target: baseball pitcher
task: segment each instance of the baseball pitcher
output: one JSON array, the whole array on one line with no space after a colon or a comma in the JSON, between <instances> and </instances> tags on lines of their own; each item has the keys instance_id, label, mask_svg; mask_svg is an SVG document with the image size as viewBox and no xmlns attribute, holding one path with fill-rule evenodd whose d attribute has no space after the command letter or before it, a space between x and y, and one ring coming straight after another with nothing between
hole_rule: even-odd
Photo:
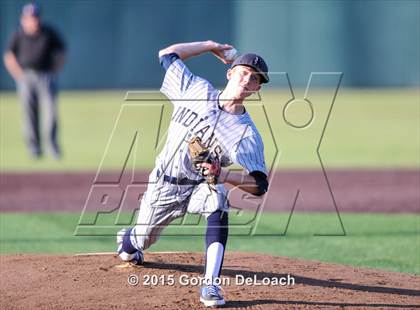
<instances>
[{"instance_id":1,"label":"baseball pitcher","mask_svg":"<svg viewBox=\"0 0 420 310\"><path fill-rule=\"evenodd\" d=\"M227 191L221 182L226 182L238 187L244 191L258 196L263 195L268 189L267 176L262 138L243 104L245 98L260 90L261 84L269 82L268 68L263 58L253 53L244 54L232 59L232 46L211 41L173 44L159 52L160 65L166 71L161 90L173 104L174 108L165 146L157 158L155 167L151 173L147 190L143 196L136 226L130 229L123 229L117 235L118 253L121 259L136 264L143 264L143 252L157 241L163 229L175 219L182 216L187 212L202 214L207 219L206 248L205 285L200 288L200 301L206 306L217 306L224 305L225 301L215 280L220 276L228 234L228 217L229 203L227 199ZM227 83L223 91L216 89L206 80L193 74L184 63L186 59L206 53L211 52L225 64L232 64L226 73ZM221 168L231 166L234 162L238 164L246 171L246 176L238 172L227 172Z\"/></svg>"}]
</instances>

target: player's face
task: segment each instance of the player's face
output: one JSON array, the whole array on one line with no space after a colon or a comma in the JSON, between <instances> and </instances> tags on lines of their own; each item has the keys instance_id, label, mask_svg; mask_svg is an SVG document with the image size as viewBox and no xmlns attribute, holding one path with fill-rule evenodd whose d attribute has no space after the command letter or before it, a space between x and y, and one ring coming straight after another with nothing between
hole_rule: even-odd
<instances>
[{"instance_id":1,"label":"player's face","mask_svg":"<svg viewBox=\"0 0 420 310\"><path fill-rule=\"evenodd\" d=\"M241 99L245 98L251 95L257 91L261 88L260 81L260 76L251 68L246 66L238 65L233 68L228 70L227 75L229 82L234 88L236 91L236 98Z\"/></svg>"}]
</instances>

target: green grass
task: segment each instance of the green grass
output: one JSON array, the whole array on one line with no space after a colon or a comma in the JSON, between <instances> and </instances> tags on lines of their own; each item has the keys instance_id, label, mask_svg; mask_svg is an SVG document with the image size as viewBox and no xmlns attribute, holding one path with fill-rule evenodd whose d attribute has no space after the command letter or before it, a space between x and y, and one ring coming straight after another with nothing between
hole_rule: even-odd
<instances>
[{"instance_id":1,"label":"green grass","mask_svg":"<svg viewBox=\"0 0 420 310\"><path fill-rule=\"evenodd\" d=\"M347 235L343 236L314 236L314 233L322 233L324 228L333 229L326 233L342 233L335 213L297 213L292 216L287 232L283 236L289 214L263 213L257 233L272 235L270 236L253 236L247 235L237 236L248 229L239 230L237 224L249 222L254 216L250 213L244 213L240 216L231 215L231 235L228 242L228 251L260 252L278 255L382 269L415 274L420 274L420 255L418 246L420 239L420 214L341 214ZM20 213L2 213L0 220L0 228L1 254L26 252L45 253L70 253L104 251L113 251L115 246L115 238L111 236L74 236L80 215L76 213L34 213L30 214ZM164 235L150 250L155 251L205 251L203 238L204 226L199 228L193 227L181 229L176 224L164 231ZM97 225L108 225L107 234L115 233L119 228L111 225L115 222L115 215L105 216L98 217ZM194 216L187 218L187 223L191 224L197 222L199 218ZM100 233L102 230L91 230L92 235ZM93 217L88 214L85 220L85 224ZM185 235L192 232L197 235L191 236ZM126 213L123 220L131 217ZM180 236L173 236L179 232Z\"/></svg>"},{"instance_id":2,"label":"green grass","mask_svg":"<svg viewBox=\"0 0 420 310\"><path fill-rule=\"evenodd\" d=\"M136 157L129 164L133 162L136 168L150 168L159 149L155 149L161 106L135 102L125 102L123 91L102 92L68 92L61 92L59 109L60 119L60 134L64 152L64 159L58 162L48 159L33 161L28 158L21 134L21 110L14 93L0 93L0 165L1 171L60 170L96 170L102 162L102 169L121 169L126 158L136 130L139 138L134 148ZM320 153L327 167L418 167L420 156L419 89L370 89L364 90L342 89L338 93L320 149ZM313 91L309 97L313 104L315 113L313 122L306 129L296 129L285 124L282 115L283 107L290 98L289 94L283 90L268 90L261 92L265 113L258 102L247 102L247 107L262 135L265 145L267 165L285 168L319 168L319 162L316 155L317 146L322 133L331 102L331 93L321 90ZM287 111L287 119L298 124L304 124L310 115L307 104L293 104ZM163 140L172 108L170 104L163 103L162 127L159 138ZM301 98L304 93L296 91L296 98Z\"/></svg>"}]
</instances>

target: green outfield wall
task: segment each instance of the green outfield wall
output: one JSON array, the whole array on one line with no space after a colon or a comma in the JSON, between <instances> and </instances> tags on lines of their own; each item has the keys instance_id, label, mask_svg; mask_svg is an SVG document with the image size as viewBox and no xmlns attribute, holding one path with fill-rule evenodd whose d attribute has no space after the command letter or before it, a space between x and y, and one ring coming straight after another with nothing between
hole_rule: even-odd
<instances>
[{"instance_id":1,"label":"green outfield wall","mask_svg":"<svg viewBox=\"0 0 420 310\"><path fill-rule=\"evenodd\" d=\"M160 48L176 42L211 39L233 44L241 51L256 51L265 57L272 71L288 71L292 84L301 86L305 85L311 71L344 72L343 86L417 86L419 82L419 18L420 1L212 1L208 0L194 1L141 1L115 0L65 1L45 0L41 2L44 20L55 26L65 38L68 46L68 61L60 80L62 88L72 89L121 88L155 88L159 86L163 73L158 64L157 53ZM18 24L21 6L27 1L0 0L0 49L4 52L11 32ZM226 67L209 54L201 58L189 61L189 65L194 72L205 77L218 86L224 84ZM2 64L0 68L0 89L12 89L15 85Z\"/></svg>"}]
</instances>

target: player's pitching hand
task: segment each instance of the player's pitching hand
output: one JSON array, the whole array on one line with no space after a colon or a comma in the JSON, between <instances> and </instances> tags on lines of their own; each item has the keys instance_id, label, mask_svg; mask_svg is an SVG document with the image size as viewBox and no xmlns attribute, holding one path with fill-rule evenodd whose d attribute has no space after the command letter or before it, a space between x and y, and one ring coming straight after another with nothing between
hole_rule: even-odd
<instances>
[{"instance_id":1,"label":"player's pitching hand","mask_svg":"<svg viewBox=\"0 0 420 310\"><path fill-rule=\"evenodd\" d=\"M234 47L228 44L221 44L216 42L212 42L212 47L211 52L219 59L225 64L229 64L233 62L233 59L226 59L226 57L224 53L224 51L232 49Z\"/></svg>"}]
</instances>

